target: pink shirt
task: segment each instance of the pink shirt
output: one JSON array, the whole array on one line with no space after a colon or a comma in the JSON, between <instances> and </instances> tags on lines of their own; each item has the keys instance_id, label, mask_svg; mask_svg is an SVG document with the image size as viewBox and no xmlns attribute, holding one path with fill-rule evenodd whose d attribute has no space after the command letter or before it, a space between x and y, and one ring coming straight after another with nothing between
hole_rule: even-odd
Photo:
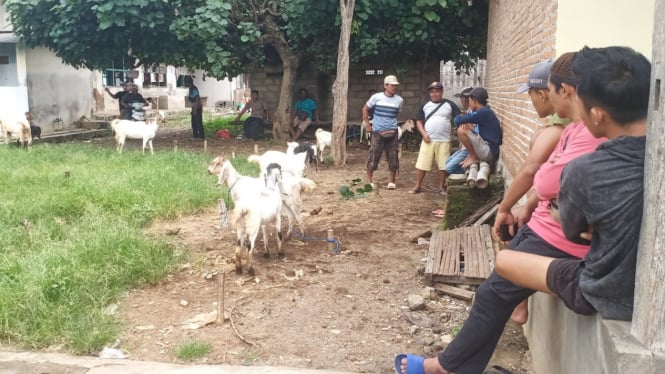
<instances>
[{"instance_id":1,"label":"pink shirt","mask_svg":"<svg viewBox=\"0 0 665 374\"><path fill-rule=\"evenodd\" d=\"M566 253L582 259L589 250L589 246L572 243L566 239L559 223L553 219L550 213L550 200L556 198L560 187L560 177L563 169L567 163L581 155L595 151L598 145L605 142L608 138L594 138L582 121L577 121L566 126L557 145L547 161L543 164L535 175L533 187L540 200L528 223L529 227L537 234L548 243Z\"/></svg>"}]
</instances>

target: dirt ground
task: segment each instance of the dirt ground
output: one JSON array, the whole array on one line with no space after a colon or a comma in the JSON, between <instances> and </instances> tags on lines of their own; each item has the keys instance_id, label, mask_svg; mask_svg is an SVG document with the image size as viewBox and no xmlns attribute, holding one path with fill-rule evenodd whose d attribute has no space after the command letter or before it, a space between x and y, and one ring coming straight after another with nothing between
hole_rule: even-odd
<instances>
[{"instance_id":1,"label":"dirt ground","mask_svg":"<svg viewBox=\"0 0 665 374\"><path fill-rule=\"evenodd\" d=\"M348 165L340 169L324 165L318 172L311 169L306 176L316 182L317 188L303 197L306 232L304 238L294 235L284 244L285 258L263 258L260 238L254 264L257 276L238 275L234 270L235 231L229 226L221 228L217 206L173 221L156 222L146 231L151 235L164 235L181 249L189 251L190 261L158 285L130 291L120 302L118 312L125 328L119 339L120 347L128 352L132 359L177 362L175 352L182 343L197 341L210 343L212 351L198 363L286 366L308 368L322 368L365 373L393 373L393 358L398 352L432 355L446 345L440 340L457 332L468 314L470 303L442 295L428 300L424 311L410 311L406 301L408 294L422 294L426 286L422 274L428 246L411 243L412 237L440 223L431 211L442 207L442 196L434 192L435 175L428 173L424 193L413 195L406 193L414 182L415 149L407 149L403 152L396 190L386 190L388 172L385 162L374 175L379 189L363 197L342 200L337 190L357 177L365 181L366 146L354 142L348 146ZM517 373L531 373L528 348L520 327L509 323L492 362ZM211 155L251 154L256 143L260 152L270 149L282 150L286 147L263 141L208 139L207 151ZM191 129L160 131L154 142L156 152L171 150L177 138L179 149L203 153L202 142L191 138ZM198 315L215 311L222 276L224 281L223 305L230 318L223 325L211 324L195 330L183 329L183 322ZM325 239L329 228L340 243L338 254L334 254ZM113 146L113 139L109 137L92 140L102 146ZM124 152L139 150L138 141L129 141ZM216 183L216 176L210 176L210 184ZM270 245L275 246L275 239L271 238Z\"/></svg>"}]
</instances>

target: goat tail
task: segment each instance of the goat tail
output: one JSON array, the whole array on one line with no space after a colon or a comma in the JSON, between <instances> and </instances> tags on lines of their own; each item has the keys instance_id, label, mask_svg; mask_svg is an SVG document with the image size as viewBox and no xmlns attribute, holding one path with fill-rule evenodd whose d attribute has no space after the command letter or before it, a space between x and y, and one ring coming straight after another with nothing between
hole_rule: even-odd
<instances>
[{"instance_id":1,"label":"goat tail","mask_svg":"<svg viewBox=\"0 0 665 374\"><path fill-rule=\"evenodd\" d=\"M250 162L260 164L261 160L261 156L259 155L250 155L247 160Z\"/></svg>"},{"instance_id":2,"label":"goat tail","mask_svg":"<svg viewBox=\"0 0 665 374\"><path fill-rule=\"evenodd\" d=\"M316 184L313 180L306 178L300 178L299 183L301 193L302 192L308 192L313 190L316 188Z\"/></svg>"}]
</instances>

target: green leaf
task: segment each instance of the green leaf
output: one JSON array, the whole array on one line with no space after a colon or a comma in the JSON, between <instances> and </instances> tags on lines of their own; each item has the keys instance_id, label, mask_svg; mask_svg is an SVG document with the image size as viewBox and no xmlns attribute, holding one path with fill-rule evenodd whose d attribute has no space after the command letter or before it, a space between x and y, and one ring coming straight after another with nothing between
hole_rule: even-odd
<instances>
[{"instance_id":1,"label":"green leaf","mask_svg":"<svg viewBox=\"0 0 665 374\"><path fill-rule=\"evenodd\" d=\"M437 18L437 14L433 11L429 10L424 13L424 17L429 21L431 22L435 20ZM420 31L422 31L421 29Z\"/></svg>"}]
</instances>

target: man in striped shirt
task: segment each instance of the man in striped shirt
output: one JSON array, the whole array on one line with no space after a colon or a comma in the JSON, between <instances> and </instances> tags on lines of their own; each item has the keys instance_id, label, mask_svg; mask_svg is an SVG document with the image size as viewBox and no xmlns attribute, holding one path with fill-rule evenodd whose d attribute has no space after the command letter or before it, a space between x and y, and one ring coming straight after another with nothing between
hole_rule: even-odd
<instances>
[{"instance_id":1,"label":"man in striped shirt","mask_svg":"<svg viewBox=\"0 0 665 374\"><path fill-rule=\"evenodd\" d=\"M363 118L367 132L372 134L367 165L367 174L368 182L375 188L373 181L373 173L377 169L382 153L385 151L390 173L390 181L387 185L386 189L396 189L395 181L396 173L399 168L398 151L398 146L399 142L397 120L398 114L401 110L403 103L402 97L396 94L399 83L397 79L394 75L387 75L384 80L384 92L373 94L363 108ZM369 122L369 115L370 110L374 111L372 123Z\"/></svg>"}]
</instances>

